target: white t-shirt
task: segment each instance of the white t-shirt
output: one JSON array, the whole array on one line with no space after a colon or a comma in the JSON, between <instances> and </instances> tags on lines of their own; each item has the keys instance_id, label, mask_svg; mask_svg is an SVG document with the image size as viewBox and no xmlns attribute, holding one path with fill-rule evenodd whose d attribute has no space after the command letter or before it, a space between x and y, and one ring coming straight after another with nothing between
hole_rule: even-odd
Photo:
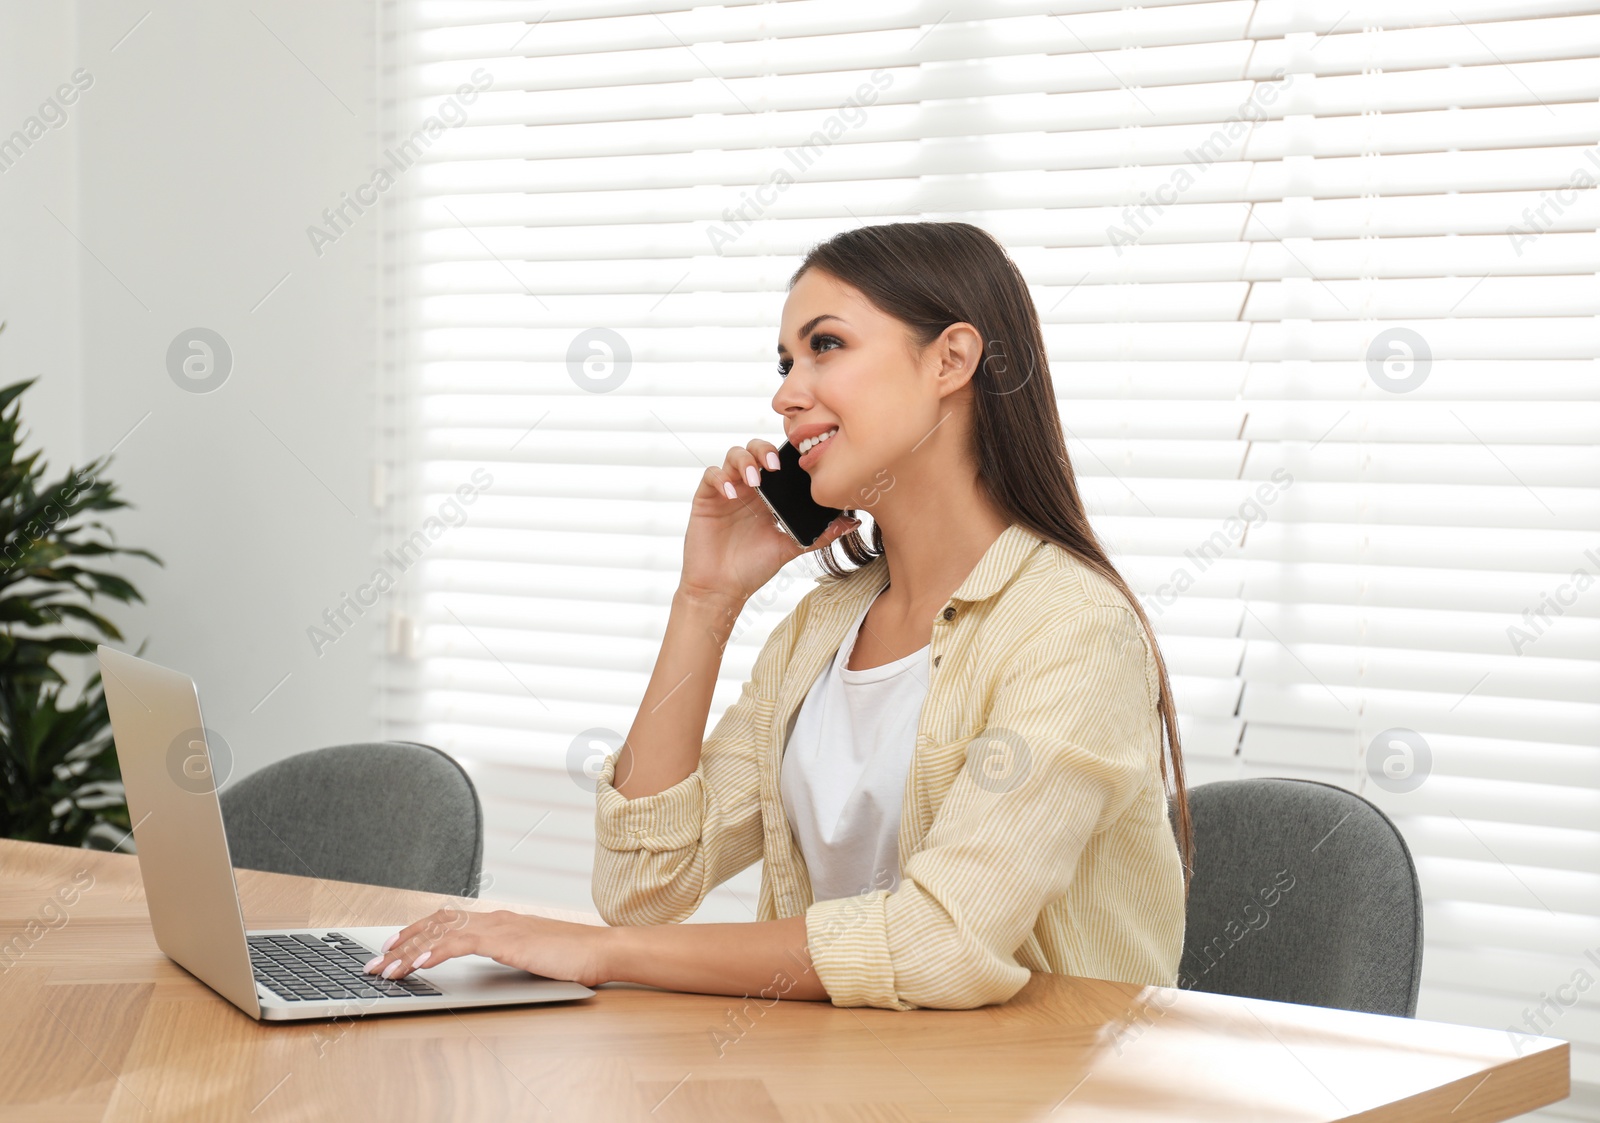
<instances>
[{"instance_id":1,"label":"white t-shirt","mask_svg":"<svg viewBox=\"0 0 1600 1123\"><path fill-rule=\"evenodd\" d=\"M818 677L801 706L782 758L780 788L783 805L811 877L814 901L830 900L898 886L900 871L897 835L906 780L928 682L929 644L903 659L860 671L845 666L868 609L862 609L830 664Z\"/></svg>"}]
</instances>

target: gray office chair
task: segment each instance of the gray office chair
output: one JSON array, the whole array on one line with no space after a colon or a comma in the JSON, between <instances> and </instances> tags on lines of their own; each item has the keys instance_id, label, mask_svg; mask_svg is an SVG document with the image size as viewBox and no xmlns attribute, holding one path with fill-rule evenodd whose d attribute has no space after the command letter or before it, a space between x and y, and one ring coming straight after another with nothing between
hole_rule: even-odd
<instances>
[{"instance_id":1,"label":"gray office chair","mask_svg":"<svg viewBox=\"0 0 1600 1123\"><path fill-rule=\"evenodd\" d=\"M414 742L389 742L346 744L298 754L259 770L218 794L234 866L468 897L477 897L483 850L483 817L475 787L457 762L437 749Z\"/></svg>"},{"instance_id":2,"label":"gray office chair","mask_svg":"<svg viewBox=\"0 0 1600 1123\"><path fill-rule=\"evenodd\" d=\"M1389 818L1366 799L1331 784L1283 778L1257 778L1204 784L1189 790L1195 852L1179 986L1208 992L1407 1017L1415 1016L1421 971L1423 922L1419 883L1409 849Z\"/></svg>"}]
</instances>

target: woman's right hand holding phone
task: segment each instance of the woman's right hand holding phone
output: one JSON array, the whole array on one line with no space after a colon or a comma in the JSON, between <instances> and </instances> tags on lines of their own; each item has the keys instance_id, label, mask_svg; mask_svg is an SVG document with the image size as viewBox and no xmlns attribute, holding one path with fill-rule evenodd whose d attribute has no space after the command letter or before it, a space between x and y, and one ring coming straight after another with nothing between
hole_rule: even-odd
<instances>
[{"instance_id":1,"label":"woman's right hand holding phone","mask_svg":"<svg viewBox=\"0 0 1600 1123\"><path fill-rule=\"evenodd\" d=\"M801 549L779 525L757 492L762 472L778 470L777 446L758 438L743 446L731 446L721 467L708 467L695 493L686 535L679 591L697 599L725 600L730 607L740 607L788 562L801 553L825 548L860 522L841 514L809 548Z\"/></svg>"}]
</instances>

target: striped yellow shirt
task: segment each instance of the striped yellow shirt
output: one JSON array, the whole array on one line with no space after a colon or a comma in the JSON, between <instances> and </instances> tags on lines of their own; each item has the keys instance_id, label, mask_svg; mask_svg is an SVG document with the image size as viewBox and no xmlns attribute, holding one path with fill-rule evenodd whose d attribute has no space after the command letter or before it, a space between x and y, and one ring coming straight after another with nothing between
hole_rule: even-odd
<instances>
[{"instance_id":1,"label":"striped yellow shirt","mask_svg":"<svg viewBox=\"0 0 1600 1123\"><path fill-rule=\"evenodd\" d=\"M817 902L779 794L781 756L799 707L853 621L889 580L882 555L840 578L825 574L768 637L739 696L704 741L697 771L663 792L629 800L612 787L617 753L607 757L598 780L593 898L600 913L611 924L679 923L692 915L712 888L764 858L757 920L806 915L808 951L834 1006L965 1009L1008 1000L1037 971L1174 987L1185 933L1182 869L1161 780L1157 671L1142 625L1117 588L1062 548L1013 523L997 538L932 623L929 685L906 783L899 835L899 887Z\"/></svg>"}]
</instances>

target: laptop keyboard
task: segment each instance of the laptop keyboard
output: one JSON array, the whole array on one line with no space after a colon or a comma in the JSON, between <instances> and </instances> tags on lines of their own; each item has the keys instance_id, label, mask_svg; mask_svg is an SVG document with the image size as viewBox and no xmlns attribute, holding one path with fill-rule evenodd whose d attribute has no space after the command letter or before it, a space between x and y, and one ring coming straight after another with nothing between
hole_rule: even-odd
<instances>
[{"instance_id":1,"label":"laptop keyboard","mask_svg":"<svg viewBox=\"0 0 1600 1123\"><path fill-rule=\"evenodd\" d=\"M249 935L247 939L256 983L287 1001L318 1001L332 999L421 997L438 995L442 992L414 974L406 978L391 980L362 972L374 953L342 933L330 932L323 939L303 932L291 935Z\"/></svg>"}]
</instances>

